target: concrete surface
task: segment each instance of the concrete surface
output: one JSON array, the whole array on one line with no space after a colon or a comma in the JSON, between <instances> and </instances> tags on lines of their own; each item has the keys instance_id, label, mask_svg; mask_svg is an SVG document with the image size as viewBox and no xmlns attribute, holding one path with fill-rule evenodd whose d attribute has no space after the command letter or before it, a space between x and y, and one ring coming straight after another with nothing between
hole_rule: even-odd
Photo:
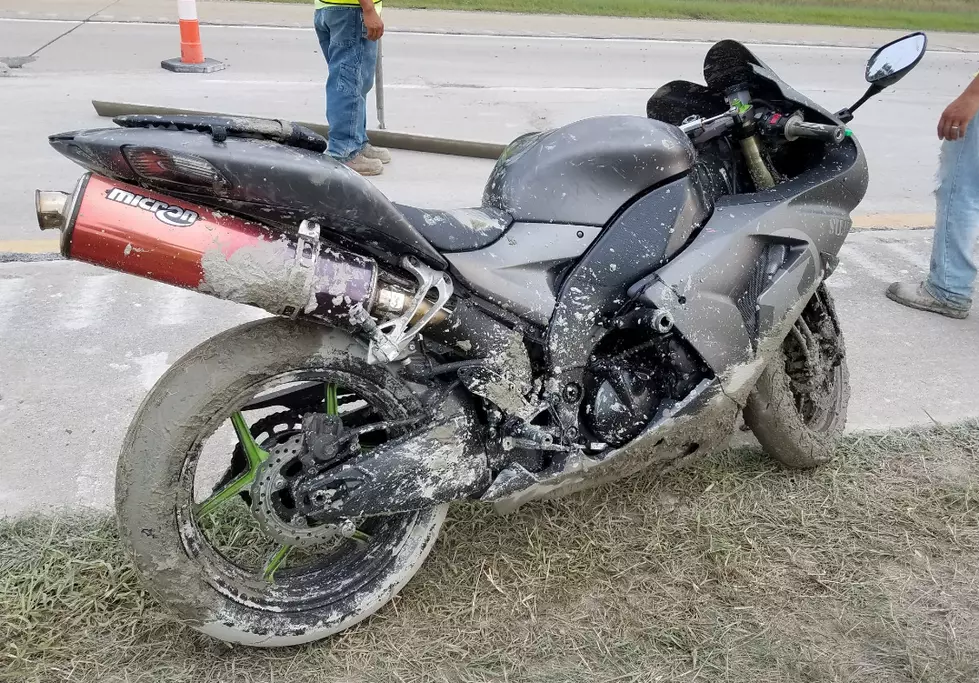
<instances>
[{"instance_id":1,"label":"concrete surface","mask_svg":"<svg viewBox=\"0 0 979 683\"><path fill-rule=\"evenodd\" d=\"M116 457L129 422L143 397L167 367L199 342L226 328L265 315L259 311L132 277L70 262L0 263L0 438L6 457L0 458L0 515L13 514L40 506L75 505L110 506ZM979 314L961 322L906 309L883 299L882 290L893 279L921 277L927 258L930 230L853 233L843 250L840 270L829 280L839 306L846 338L853 390L848 421L852 429L948 422L979 415L979 366L975 361L979 330Z\"/></svg>"},{"instance_id":2,"label":"concrete surface","mask_svg":"<svg viewBox=\"0 0 979 683\"><path fill-rule=\"evenodd\" d=\"M177 34L172 25L88 23L48 45L62 31L78 26L49 21L0 21L0 46L26 55L44 46L34 63L11 71L0 89L0 134L9 163L0 164L0 240L37 238L29 198L35 187L71 187L78 171L46 146L47 134L109 123L93 116L90 99L107 99L322 121L324 65L311 29L221 27L205 32L206 53L228 64L226 72L206 75L178 75L161 70L159 61L176 54ZM416 34L391 34L384 40L388 126L396 130L497 142L509 141L521 133L600 114L643 114L649 94L674 77L699 80L705 43ZM866 214L900 214L917 226L927 221L933 209L931 190L939 146L934 131L940 112L975 72L975 56L935 49L908 78L861 110L853 126L868 152L872 172L871 189L859 212ZM794 86L832 108L854 102L864 89L862 74L869 49L785 45L757 47L757 51ZM399 201L445 206L461 203L456 183L435 181L445 175L467 182L486 176L489 162L417 158L380 179L379 185Z\"/></svg>"},{"instance_id":3,"label":"concrete surface","mask_svg":"<svg viewBox=\"0 0 979 683\"><path fill-rule=\"evenodd\" d=\"M700 65L710 40L727 35L776 44L758 46L758 53L793 85L831 107L848 105L863 92L863 64L871 51L861 46L886 42L891 34L770 27L563 18L553 21L492 15L386 12L389 24L409 28L384 39L388 126L404 131L506 142L524 132L599 114L641 113L653 89L672 78L700 79ZM0 81L0 251L42 251L51 246L35 226L31 195L35 188L70 189L81 170L48 148L47 134L110 124L94 116L90 99L109 99L321 121L325 67L307 22L309 8L201 2L201 16L232 24L205 30L205 52L229 64L226 73L185 77L160 70L159 61L177 54L176 28L152 23L119 23L119 19L168 20L165 4L122 0L87 24L61 20L87 18L109 3L0 0L0 53L0 57L36 54L37 60ZM0 262L0 437L6 457L0 459L0 515L20 512L38 505L111 505L112 469L123 434L140 400L168 364L208 336L262 313L136 279L65 262ZM847 334L854 389L850 425L862 428L957 420L979 414L975 357L979 320L952 321L899 308L882 298L882 289L891 279L920 277L927 260L929 231L854 233L844 251L842 268L833 278ZM940 111L975 71L975 56L960 51L979 45L950 35L932 36L933 51L911 76L860 112L854 126L870 157L873 179L858 224L919 226L932 215L931 187L938 147L933 131ZM396 201L443 207L477 204L491 162L402 153L377 182ZM673 36L671 40L598 39L432 34L436 30L464 33L506 33L520 28L586 36L595 31L643 38ZM304 28L260 25L293 21Z\"/></svg>"}]
</instances>

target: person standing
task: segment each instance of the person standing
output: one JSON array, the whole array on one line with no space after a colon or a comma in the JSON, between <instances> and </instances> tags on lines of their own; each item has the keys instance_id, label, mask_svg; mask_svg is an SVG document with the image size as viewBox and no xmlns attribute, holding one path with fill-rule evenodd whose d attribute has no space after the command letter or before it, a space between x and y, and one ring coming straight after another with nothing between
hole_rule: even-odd
<instances>
[{"instance_id":1,"label":"person standing","mask_svg":"<svg viewBox=\"0 0 979 683\"><path fill-rule=\"evenodd\" d=\"M328 77L326 83L326 116L330 128L328 154L362 175L371 176L382 174L384 164L391 161L389 150L372 146L367 139L367 95L373 87L378 51L377 42L384 33L380 0L315 0L314 27L328 67Z\"/></svg>"},{"instance_id":2,"label":"person standing","mask_svg":"<svg viewBox=\"0 0 979 683\"><path fill-rule=\"evenodd\" d=\"M909 307L960 319L967 317L971 306L977 270L972 254L979 235L979 73L965 91L944 111L938 126L938 138L944 141L941 153L937 202L936 226L933 241L929 275L923 283L894 283L887 290L887 298Z\"/></svg>"}]
</instances>

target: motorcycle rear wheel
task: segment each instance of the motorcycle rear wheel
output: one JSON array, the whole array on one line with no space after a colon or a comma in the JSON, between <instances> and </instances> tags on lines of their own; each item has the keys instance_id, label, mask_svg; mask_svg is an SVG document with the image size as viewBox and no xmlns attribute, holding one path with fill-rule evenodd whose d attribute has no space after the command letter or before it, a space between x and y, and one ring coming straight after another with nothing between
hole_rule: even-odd
<instances>
[{"instance_id":1,"label":"motorcycle rear wheel","mask_svg":"<svg viewBox=\"0 0 979 683\"><path fill-rule=\"evenodd\" d=\"M213 490L196 480L205 442L221 428L248 442L242 407L279 379L324 381L328 387L344 387L381 420L404 420L422 409L412 389L381 367L366 364L364 346L345 333L316 325L271 318L233 328L202 343L172 366L144 400L129 429L119 461L116 485L116 509L122 540L129 549L146 587L178 618L201 632L227 642L263 647L291 646L326 638L365 619L392 599L420 568L438 536L448 506L362 521L356 540L338 538L320 546L292 547L251 532L258 526L246 502L248 488ZM234 555L213 539L238 539ZM256 558L258 569L236 559L240 555ZM227 503L237 506L235 515L225 515ZM227 425L238 420L232 433ZM258 447L273 450L270 442ZM222 443L216 453L226 452Z\"/></svg>"},{"instance_id":2,"label":"motorcycle rear wheel","mask_svg":"<svg viewBox=\"0 0 979 683\"><path fill-rule=\"evenodd\" d=\"M832 461L845 426L850 387L844 340L832 299L825 285L821 284L777 354L769 363L749 397L744 412L744 420L768 454L786 467L801 469L814 468Z\"/></svg>"}]
</instances>

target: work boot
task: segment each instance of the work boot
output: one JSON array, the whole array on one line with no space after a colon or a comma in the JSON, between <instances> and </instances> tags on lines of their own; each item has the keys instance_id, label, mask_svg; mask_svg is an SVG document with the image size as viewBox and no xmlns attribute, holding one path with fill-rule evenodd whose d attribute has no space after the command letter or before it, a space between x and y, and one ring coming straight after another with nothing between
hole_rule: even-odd
<instances>
[{"instance_id":1,"label":"work boot","mask_svg":"<svg viewBox=\"0 0 979 683\"><path fill-rule=\"evenodd\" d=\"M369 158L361 153L343 163L354 171L363 176L377 176L382 174L383 170L383 166L380 160Z\"/></svg>"},{"instance_id":2,"label":"work boot","mask_svg":"<svg viewBox=\"0 0 979 683\"><path fill-rule=\"evenodd\" d=\"M930 293L923 283L918 284L906 283L893 283L887 290L886 294L888 298L898 303L911 308L940 314L951 318L960 319L966 318L969 312L968 308L957 307L939 300Z\"/></svg>"},{"instance_id":3,"label":"work boot","mask_svg":"<svg viewBox=\"0 0 979 683\"><path fill-rule=\"evenodd\" d=\"M385 164L390 163L392 158L389 150L385 148L376 147L368 143L362 150L361 154L367 158L377 160Z\"/></svg>"}]
</instances>

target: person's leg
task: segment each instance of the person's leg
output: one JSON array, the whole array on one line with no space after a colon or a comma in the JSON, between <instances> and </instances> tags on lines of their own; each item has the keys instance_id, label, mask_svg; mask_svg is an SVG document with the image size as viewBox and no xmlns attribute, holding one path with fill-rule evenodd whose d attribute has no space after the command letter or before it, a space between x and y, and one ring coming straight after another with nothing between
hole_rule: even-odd
<instances>
[{"instance_id":1,"label":"person's leg","mask_svg":"<svg viewBox=\"0 0 979 683\"><path fill-rule=\"evenodd\" d=\"M326 16L325 9L321 8L316 10L314 14L314 27L322 53L329 66L329 55L330 31Z\"/></svg>"},{"instance_id":2,"label":"person's leg","mask_svg":"<svg viewBox=\"0 0 979 683\"><path fill-rule=\"evenodd\" d=\"M378 51L376 41L367 40L364 49L361 62L361 91L363 103L362 113L357 132L357 140L362 150L368 143L367 134L367 96L374 86Z\"/></svg>"},{"instance_id":3,"label":"person's leg","mask_svg":"<svg viewBox=\"0 0 979 683\"><path fill-rule=\"evenodd\" d=\"M919 284L895 283L886 291L889 298L904 305L956 318L966 318L971 305L977 270L972 256L979 234L979 115L970 124L964 139L944 142L941 155L937 199L936 225L928 280Z\"/></svg>"},{"instance_id":4,"label":"person's leg","mask_svg":"<svg viewBox=\"0 0 979 683\"><path fill-rule=\"evenodd\" d=\"M329 37L324 53L329 67L329 72L326 85L327 117L330 128L328 154L341 161L348 162L355 158L363 147L358 138L361 121L366 115L366 106L362 92L362 64L367 43L361 9L356 6L336 6L317 10L317 26L322 22Z\"/></svg>"},{"instance_id":5,"label":"person's leg","mask_svg":"<svg viewBox=\"0 0 979 683\"><path fill-rule=\"evenodd\" d=\"M369 41L364 55L362 76L363 80L364 116L361 123L358 140L361 145L361 153L368 158L378 160L385 164L391 162L391 153L386 149L370 145L367 135L367 97L374 85L378 54L377 42Z\"/></svg>"},{"instance_id":6,"label":"person's leg","mask_svg":"<svg viewBox=\"0 0 979 683\"><path fill-rule=\"evenodd\" d=\"M939 175L939 187L936 194L938 207L929 278L926 283L927 290L937 299L953 306L968 309L971 305L977 270L972 256L979 233L979 115L968 126L965 138L957 141L947 141L943 144Z\"/></svg>"}]
</instances>

